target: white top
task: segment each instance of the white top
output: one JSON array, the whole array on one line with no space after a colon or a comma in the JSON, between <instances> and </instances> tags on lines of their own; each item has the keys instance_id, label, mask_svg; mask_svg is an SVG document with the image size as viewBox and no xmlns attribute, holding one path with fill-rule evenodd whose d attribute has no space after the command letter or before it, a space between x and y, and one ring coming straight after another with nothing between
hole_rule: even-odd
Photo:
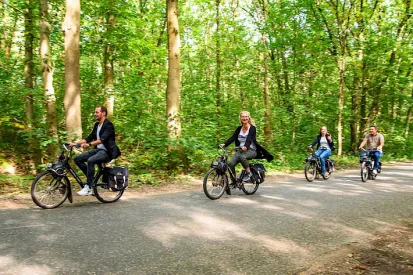
<instances>
[{"instance_id":1,"label":"white top","mask_svg":"<svg viewBox=\"0 0 413 275\"><path fill-rule=\"evenodd\" d=\"M328 141L326 137L321 137L320 141L320 145L319 149L327 149L331 150L329 146Z\"/></svg>"},{"instance_id":2,"label":"white top","mask_svg":"<svg viewBox=\"0 0 413 275\"><path fill-rule=\"evenodd\" d=\"M99 125L98 123L97 134L97 140L100 140L100 130L101 130L103 123L102 124L102 125ZM103 143L99 144L98 143L97 148L100 149L107 150L103 144Z\"/></svg>"},{"instance_id":3,"label":"white top","mask_svg":"<svg viewBox=\"0 0 413 275\"><path fill-rule=\"evenodd\" d=\"M245 145L246 141L248 136L250 127L249 127L246 132L243 132L243 128L242 127L238 136L238 139L240 143L240 147L246 146ZM254 142L251 142L250 149L256 150L256 146L255 146Z\"/></svg>"}]
</instances>

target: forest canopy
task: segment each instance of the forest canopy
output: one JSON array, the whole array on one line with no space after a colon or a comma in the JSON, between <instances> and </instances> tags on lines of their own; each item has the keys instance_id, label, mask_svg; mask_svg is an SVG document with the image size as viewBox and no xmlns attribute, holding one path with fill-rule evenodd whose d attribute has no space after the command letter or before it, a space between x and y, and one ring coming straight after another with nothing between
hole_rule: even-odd
<instances>
[{"instance_id":1,"label":"forest canopy","mask_svg":"<svg viewBox=\"0 0 413 275\"><path fill-rule=\"evenodd\" d=\"M216 147L230 136L239 124L239 111L248 110L256 121L258 139L275 157L273 166L300 167L305 149L315 138L321 126L326 125L336 144L336 156L356 155L357 148L371 125L376 125L386 141L384 150L387 157L413 158L413 145L411 129L413 98L412 70L413 42L411 0L358 0L352 1L292 0L219 0L211 1L191 0L171 1L177 3L176 16L180 25L167 34L171 20L167 13L169 1L129 0L84 0L79 5L79 63L68 63L67 56L77 51L67 43L70 32L77 30L67 19L72 1L39 0L3 0L0 4L1 23L0 40L0 103L4 111L0 115L0 144L3 161L11 161L27 172L52 160L60 144L74 137L68 131L69 124L79 118L79 135L87 136L93 128L95 105L110 105L110 119L115 124L118 144L123 154L118 161L127 164L133 171L167 171L173 173L204 171L216 154ZM167 90L173 85L178 91L178 107L172 118L167 112L168 103ZM176 34L179 51L172 56L167 37ZM182 131L171 137L169 126L173 118ZM74 118L69 118L71 104L80 104ZM171 60L175 55L179 64L171 69ZM68 78L68 72L78 72L78 78ZM175 70L175 82L171 82L171 70Z\"/></svg>"}]
</instances>

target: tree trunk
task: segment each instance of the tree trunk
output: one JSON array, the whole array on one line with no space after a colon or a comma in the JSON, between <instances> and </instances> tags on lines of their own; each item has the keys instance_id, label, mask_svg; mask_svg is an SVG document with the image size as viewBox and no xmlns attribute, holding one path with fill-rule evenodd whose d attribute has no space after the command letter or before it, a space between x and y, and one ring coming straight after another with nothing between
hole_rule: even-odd
<instances>
[{"instance_id":1,"label":"tree trunk","mask_svg":"<svg viewBox=\"0 0 413 275\"><path fill-rule=\"evenodd\" d=\"M63 24L63 29L65 33L65 90L64 105L66 113L66 128L69 141L79 139L82 137L81 116L81 105L79 59L80 18L80 0L66 0L66 11L65 20Z\"/></svg>"},{"instance_id":2,"label":"tree trunk","mask_svg":"<svg viewBox=\"0 0 413 275\"><path fill-rule=\"evenodd\" d=\"M41 64L42 76L44 88L44 92L46 107L46 116L48 128L48 134L52 141L48 146L47 152L49 156L55 155L58 149L58 138L57 117L55 104L56 100L53 84L53 70L50 59L50 38L49 40L50 28L48 10L48 0L39 0L40 8L40 46Z\"/></svg>"},{"instance_id":3,"label":"tree trunk","mask_svg":"<svg viewBox=\"0 0 413 275\"><path fill-rule=\"evenodd\" d=\"M215 17L216 23L216 96L217 118L218 123L217 132L217 140L220 140L221 136L221 129L222 125L220 117L221 117L221 93L220 89L221 73L222 62L221 58L220 33L219 29L220 27L220 0L216 0L216 19Z\"/></svg>"},{"instance_id":4,"label":"tree trunk","mask_svg":"<svg viewBox=\"0 0 413 275\"><path fill-rule=\"evenodd\" d=\"M337 125L338 137L338 156L342 155L342 143L343 137L342 139L343 133L342 135L343 130L342 123L342 118L344 103L344 99L345 77L345 63L344 48L339 60L339 77L340 81L339 86L339 90L338 111L338 121Z\"/></svg>"},{"instance_id":5,"label":"tree trunk","mask_svg":"<svg viewBox=\"0 0 413 275\"><path fill-rule=\"evenodd\" d=\"M350 132L351 137L350 142L351 140L351 150L356 151L358 147L358 125L359 117L358 119L359 103L359 97L360 83L360 79L358 75L357 77L357 72L355 72L354 83L354 87L352 91L352 97L351 95L352 105L352 118L350 126L350 128L351 134Z\"/></svg>"},{"instance_id":6,"label":"tree trunk","mask_svg":"<svg viewBox=\"0 0 413 275\"><path fill-rule=\"evenodd\" d=\"M408 110L406 119L405 134L405 138L407 138L409 134L410 124L412 120L413 106L412 102L411 104L410 102L410 106ZM413 99L413 89L412 87L411 99Z\"/></svg>"},{"instance_id":7,"label":"tree trunk","mask_svg":"<svg viewBox=\"0 0 413 275\"><path fill-rule=\"evenodd\" d=\"M106 98L105 103L108 111L107 118L112 119L114 112L114 72L113 51L113 47L111 41L111 33L113 32L116 23L115 18L112 12L113 6L113 1L110 1L109 6L110 4L109 11L106 21L107 30L106 31L107 37L107 41L104 50L104 93Z\"/></svg>"},{"instance_id":8,"label":"tree trunk","mask_svg":"<svg viewBox=\"0 0 413 275\"><path fill-rule=\"evenodd\" d=\"M34 38L33 33L33 0L26 0L25 3L26 5L24 14L25 24L25 54L24 67L25 87L27 91L27 95L25 101L26 127L29 137L29 148L30 152L29 154L30 158L29 162L31 171L35 173L36 166L40 164L40 152L38 148L37 138L33 134L35 119L34 115L35 113L34 108L33 85L33 42Z\"/></svg>"},{"instance_id":9,"label":"tree trunk","mask_svg":"<svg viewBox=\"0 0 413 275\"><path fill-rule=\"evenodd\" d=\"M178 18L178 0L166 0L167 6L167 12L168 46L168 75L166 96L167 130L169 138L175 140L181 137L180 107L180 38Z\"/></svg>"}]
</instances>

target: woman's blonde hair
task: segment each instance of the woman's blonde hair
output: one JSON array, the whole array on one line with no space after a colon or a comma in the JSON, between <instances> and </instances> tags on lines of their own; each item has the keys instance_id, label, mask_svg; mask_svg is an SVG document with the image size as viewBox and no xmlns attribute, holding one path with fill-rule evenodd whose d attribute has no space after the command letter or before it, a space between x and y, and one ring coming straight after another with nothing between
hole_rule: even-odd
<instances>
[{"instance_id":1,"label":"woman's blonde hair","mask_svg":"<svg viewBox=\"0 0 413 275\"><path fill-rule=\"evenodd\" d=\"M255 122L252 118L249 112L247 111L241 111L239 115L239 117L241 125L242 125L242 122L241 117L242 113L243 113L247 114L249 118L248 121L249 124L255 126Z\"/></svg>"}]
</instances>

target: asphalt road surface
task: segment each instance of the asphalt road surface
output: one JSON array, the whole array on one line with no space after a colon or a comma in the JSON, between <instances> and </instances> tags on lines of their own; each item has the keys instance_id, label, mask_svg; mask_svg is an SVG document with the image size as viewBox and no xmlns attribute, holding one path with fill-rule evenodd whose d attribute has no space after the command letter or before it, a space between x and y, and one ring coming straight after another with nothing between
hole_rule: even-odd
<instances>
[{"instance_id":1,"label":"asphalt road surface","mask_svg":"<svg viewBox=\"0 0 413 275\"><path fill-rule=\"evenodd\" d=\"M361 182L358 170L338 171L328 180L316 180L310 183L305 180L304 176L283 181L271 176L259 188L256 194L248 196L238 191L214 201L208 199L203 193L201 185L198 190L133 198L125 198L114 204L102 204L93 198L86 202L65 203L59 208L52 210L42 210L35 206L25 209L0 209L0 274L296 274L310 266L316 258L345 244L371 236L378 228L397 223L401 219L411 216L413 212L413 163L383 167L383 172L373 181Z\"/></svg>"}]
</instances>

